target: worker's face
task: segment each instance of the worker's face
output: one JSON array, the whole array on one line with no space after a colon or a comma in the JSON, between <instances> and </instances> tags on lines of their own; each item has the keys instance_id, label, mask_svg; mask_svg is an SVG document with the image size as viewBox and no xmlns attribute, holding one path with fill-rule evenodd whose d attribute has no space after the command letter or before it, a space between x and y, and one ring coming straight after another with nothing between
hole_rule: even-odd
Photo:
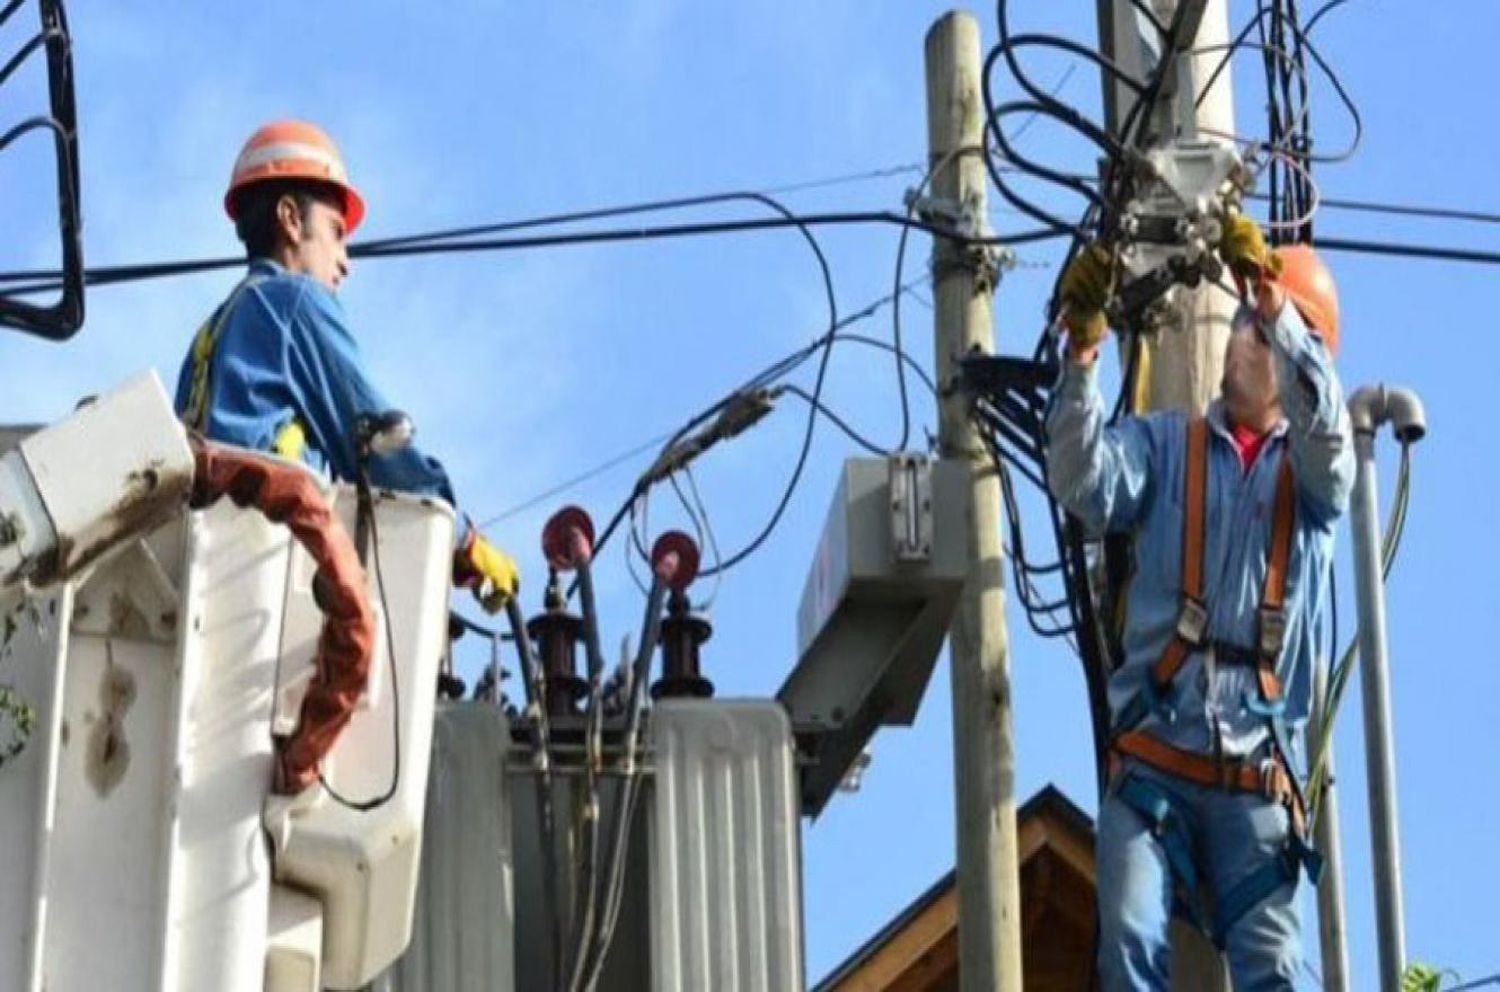
<instances>
[{"instance_id":1,"label":"worker's face","mask_svg":"<svg viewBox=\"0 0 1500 992\"><path fill-rule=\"evenodd\" d=\"M346 223L339 207L320 198L308 200L306 211L298 211L293 197L283 197L278 209L284 231L291 244L291 263L288 268L312 277L332 291L336 291L349 272Z\"/></svg>"},{"instance_id":2,"label":"worker's face","mask_svg":"<svg viewBox=\"0 0 1500 992\"><path fill-rule=\"evenodd\" d=\"M1256 423L1279 406L1279 384L1271 351L1248 315L1240 314L1234 319L1225 358L1222 392L1231 417L1242 423Z\"/></svg>"}]
</instances>

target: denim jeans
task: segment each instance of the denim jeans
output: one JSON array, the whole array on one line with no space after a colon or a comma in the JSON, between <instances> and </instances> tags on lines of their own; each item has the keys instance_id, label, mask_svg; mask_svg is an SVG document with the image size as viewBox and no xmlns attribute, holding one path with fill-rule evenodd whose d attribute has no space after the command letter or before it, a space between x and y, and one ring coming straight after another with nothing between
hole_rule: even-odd
<instances>
[{"instance_id":1,"label":"denim jeans","mask_svg":"<svg viewBox=\"0 0 1500 992\"><path fill-rule=\"evenodd\" d=\"M1289 816L1283 806L1262 796L1200 786L1156 773L1127 758L1101 806L1096 849L1099 919L1098 965L1103 992L1169 989L1170 953L1167 936L1176 884L1163 843L1146 819L1117 795L1123 775L1143 776L1161 789L1185 824L1200 884L1213 894L1221 894L1283 854L1289 828ZM1293 989L1301 962L1300 927L1295 901L1295 876L1232 923L1223 938L1235 992ZM1185 894L1199 905L1202 893Z\"/></svg>"}]
</instances>

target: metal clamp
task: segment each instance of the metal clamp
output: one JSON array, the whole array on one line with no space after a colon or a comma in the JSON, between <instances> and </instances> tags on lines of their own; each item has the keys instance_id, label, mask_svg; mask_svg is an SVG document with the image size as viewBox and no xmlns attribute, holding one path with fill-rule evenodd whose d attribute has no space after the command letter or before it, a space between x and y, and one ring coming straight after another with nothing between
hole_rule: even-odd
<instances>
[{"instance_id":1,"label":"metal clamp","mask_svg":"<svg viewBox=\"0 0 1500 992\"><path fill-rule=\"evenodd\" d=\"M1264 658L1279 659L1284 646L1287 623L1286 611L1280 607L1263 607L1258 610L1258 648Z\"/></svg>"},{"instance_id":2,"label":"metal clamp","mask_svg":"<svg viewBox=\"0 0 1500 992\"><path fill-rule=\"evenodd\" d=\"M1185 595L1182 599L1175 629L1176 636L1191 646L1197 648L1203 645L1208 625L1208 612L1206 604Z\"/></svg>"},{"instance_id":3,"label":"metal clamp","mask_svg":"<svg viewBox=\"0 0 1500 992\"><path fill-rule=\"evenodd\" d=\"M1277 766L1275 761L1268 756L1259 763L1259 771L1262 796L1269 800L1277 800L1279 791L1276 787L1276 777Z\"/></svg>"},{"instance_id":4,"label":"metal clamp","mask_svg":"<svg viewBox=\"0 0 1500 992\"><path fill-rule=\"evenodd\" d=\"M889 458L889 483L892 549L895 559L902 562L927 562L932 557L933 521L931 463L925 456L909 453L898 453Z\"/></svg>"}]
</instances>

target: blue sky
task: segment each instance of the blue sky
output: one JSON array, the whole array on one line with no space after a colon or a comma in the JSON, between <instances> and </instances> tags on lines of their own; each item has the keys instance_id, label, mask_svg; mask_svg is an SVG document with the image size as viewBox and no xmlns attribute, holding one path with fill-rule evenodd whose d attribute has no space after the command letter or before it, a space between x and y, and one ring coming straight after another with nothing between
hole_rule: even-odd
<instances>
[{"instance_id":1,"label":"blue sky","mask_svg":"<svg viewBox=\"0 0 1500 992\"><path fill-rule=\"evenodd\" d=\"M922 37L944 6L926 2L501 4L258 3L253 20L221 5L79 3L73 4L88 257L96 265L236 252L218 200L238 143L263 119L294 114L322 122L339 140L370 205L366 236L703 192L768 187L921 162L925 154ZM449 464L466 509L482 520L670 428L755 369L814 336L826 319L820 282L805 247L787 232L727 238L358 264L342 296L376 380L417 419L422 441ZM1425 398L1433 432L1418 450L1408 538L1391 584L1390 627L1409 950L1474 977L1500 969L1490 910L1500 871L1492 846L1500 676L1490 635L1500 596L1487 568L1500 551L1489 503L1500 484L1486 398L1499 352L1488 303L1494 272L1478 266L1342 255L1331 259L1341 286L1346 338L1339 366L1347 386L1383 380L1412 384ZM1482 82L1500 26L1500 6L1475 0L1425 5L1357 0L1320 26L1321 44L1364 112L1365 140L1354 160L1318 173L1325 195L1493 208L1493 112ZM950 715L946 668L939 669L914 728L881 734L861 793L840 798L805 833L809 976L818 978L953 864ZM191 332L233 282L223 273L91 292L86 329L65 346L0 335L0 421L50 419L136 369L154 365L171 383ZM796 599L847 442L823 425L802 485L770 543L722 583L704 662L724 695L774 693L794 658ZM1089 734L1078 667L1062 647L1033 639L1011 609L1019 799L1052 781L1092 812ZM738 548L769 514L794 455L804 412L791 401L754 431L703 460L697 475L721 543ZM1355 988L1374 988L1373 916L1356 686L1337 736ZM39 141L0 155L0 269L51 264L49 182ZM844 349L833 357L828 401L869 435L890 444L899 429L893 377L880 353ZM845 313L890 292L896 232L874 228L820 231ZM1002 349L1030 348L1059 248L1034 245L999 290L995 315ZM1328 212L1317 219L1324 234L1495 248L1489 227ZM910 173L786 195L801 209L898 208ZM506 517L491 533L522 558L529 609L537 605L544 573L536 538L549 506ZM1014 30L1057 30L1092 44L1094 3L1015 3ZM635 632L640 602L615 548L600 566L608 639ZM634 478L623 466L567 495L605 518ZM1038 123L1023 146L1071 169L1089 169L1085 150ZM1241 131L1260 131L1259 61L1248 57L1236 72ZM39 75L28 68L0 96L5 122L39 109ZM1343 143L1348 123L1320 85L1312 119L1325 148ZM916 359L930 365L931 315L908 299L903 324ZM1060 95L1097 114L1097 78L1081 65ZM1347 635L1353 610L1346 537L1339 566ZM665 496L654 503L654 527L682 520ZM1039 79L1063 79L1063 61L1036 57ZM927 245L914 238L908 272L921 272ZM1384 496L1391 495L1393 445L1384 444ZM15 23L0 31L0 52L22 39ZM992 9L980 11L987 45L995 39ZM923 424L932 422L929 400L913 394ZM996 211L1001 231L1028 225ZM863 329L889 335L886 313ZM1236 22L1252 5L1233 0Z\"/></svg>"}]
</instances>

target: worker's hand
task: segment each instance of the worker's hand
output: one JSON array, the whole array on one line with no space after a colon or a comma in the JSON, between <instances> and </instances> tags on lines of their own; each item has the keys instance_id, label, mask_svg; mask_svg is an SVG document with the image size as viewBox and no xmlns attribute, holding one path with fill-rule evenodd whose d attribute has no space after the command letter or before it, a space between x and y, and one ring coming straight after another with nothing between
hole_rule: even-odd
<instances>
[{"instance_id":1,"label":"worker's hand","mask_svg":"<svg viewBox=\"0 0 1500 992\"><path fill-rule=\"evenodd\" d=\"M1235 275L1253 285L1258 284L1264 276L1273 279L1281 274L1282 261L1270 248L1260 227L1254 219L1244 214L1236 213L1226 218L1219 247L1220 257Z\"/></svg>"},{"instance_id":2,"label":"worker's hand","mask_svg":"<svg viewBox=\"0 0 1500 992\"><path fill-rule=\"evenodd\" d=\"M1115 283L1115 262L1109 250L1095 242L1086 246L1078 253L1065 271L1059 285L1059 297L1062 304L1062 316L1069 333L1069 348L1076 357L1090 356L1109 331L1104 309L1109 302Z\"/></svg>"},{"instance_id":3,"label":"worker's hand","mask_svg":"<svg viewBox=\"0 0 1500 992\"><path fill-rule=\"evenodd\" d=\"M469 538L457 553L455 563L455 584L473 589L475 596L487 612L498 613L519 590L520 576L518 566L513 558L493 545L476 531L471 530Z\"/></svg>"}]
</instances>

